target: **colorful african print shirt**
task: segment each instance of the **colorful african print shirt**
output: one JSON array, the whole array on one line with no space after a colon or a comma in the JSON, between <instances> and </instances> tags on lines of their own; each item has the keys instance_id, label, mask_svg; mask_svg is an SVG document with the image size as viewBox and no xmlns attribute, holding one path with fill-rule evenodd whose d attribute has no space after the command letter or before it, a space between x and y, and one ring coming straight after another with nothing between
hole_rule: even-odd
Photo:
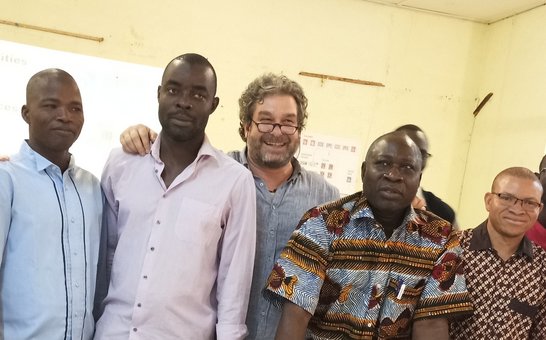
<instances>
[{"instance_id":1,"label":"colorful african print shirt","mask_svg":"<svg viewBox=\"0 0 546 340\"><path fill-rule=\"evenodd\" d=\"M450 328L451 338L455 340L491 339L506 340L520 339L541 340L546 338L546 251L524 237L518 250L508 260L503 261L493 249L485 222L474 229L461 231L460 242L463 249L462 258L465 265L464 269L468 289L475 307L475 313L468 319L451 323Z\"/></svg>"},{"instance_id":2,"label":"colorful african print shirt","mask_svg":"<svg viewBox=\"0 0 546 340\"><path fill-rule=\"evenodd\" d=\"M286 299L298 305L313 315L308 326L308 330L313 339L337 339L408 338L411 333L412 320L437 317L449 318L470 313L472 308L464 281L457 236L453 235L449 223L426 211L410 208L401 226L396 229L388 240L382 227L375 219L366 198L360 192L311 210L305 214L270 275L264 295L279 306Z\"/></svg>"}]
</instances>

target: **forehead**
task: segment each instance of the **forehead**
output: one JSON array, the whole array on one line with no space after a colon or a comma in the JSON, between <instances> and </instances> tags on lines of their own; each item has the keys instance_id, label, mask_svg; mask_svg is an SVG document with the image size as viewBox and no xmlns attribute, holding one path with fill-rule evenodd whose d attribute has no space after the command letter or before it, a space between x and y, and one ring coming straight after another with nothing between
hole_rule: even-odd
<instances>
[{"instance_id":1,"label":"forehead","mask_svg":"<svg viewBox=\"0 0 546 340\"><path fill-rule=\"evenodd\" d=\"M183 60L175 60L169 64L163 75L162 84L173 83L195 87L202 87L214 93L214 74L211 68L206 65L198 64L191 64Z\"/></svg>"},{"instance_id":2,"label":"forehead","mask_svg":"<svg viewBox=\"0 0 546 340\"><path fill-rule=\"evenodd\" d=\"M48 99L59 99L66 97L72 101L81 101L80 91L76 83L72 78L62 75L47 75L49 76L44 76L37 79L31 84L29 94L29 100L36 100L38 101Z\"/></svg>"},{"instance_id":3,"label":"forehead","mask_svg":"<svg viewBox=\"0 0 546 340\"><path fill-rule=\"evenodd\" d=\"M265 96L263 100L256 103L254 110L258 115L271 116L293 117L297 117L297 105L295 100L293 96L285 94L270 94Z\"/></svg>"},{"instance_id":4,"label":"forehead","mask_svg":"<svg viewBox=\"0 0 546 340\"><path fill-rule=\"evenodd\" d=\"M520 198L533 198L537 200L540 200L543 190L541 184L536 180L506 175L499 178L494 184L494 192L507 193L511 194Z\"/></svg>"},{"instance_id":5,"label":"forehead","mask_svg":"<svg viewBox=\"0 0 546 340\"><path fill-rule=\"evenodd\" d=\"M420 154L419 151L415 146L415 144L411 145L406 138L389 138L387 139L383 139L377 142L370 151L369 158L370 156L370 161L377 160L386 157L398 159L408 160L414 162L418 160Z\"/></svg>"}]
</instances>

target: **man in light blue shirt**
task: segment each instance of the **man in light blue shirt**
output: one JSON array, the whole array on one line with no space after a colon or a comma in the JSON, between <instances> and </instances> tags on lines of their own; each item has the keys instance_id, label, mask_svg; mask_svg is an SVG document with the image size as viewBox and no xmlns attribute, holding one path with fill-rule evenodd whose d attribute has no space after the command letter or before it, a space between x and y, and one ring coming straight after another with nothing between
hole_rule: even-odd
<instances>
[{"instance_id":1,"label":"man in light blue shirt","mask_svg":"<svg viewBox=\"0 0 546 340\"><path fill-rule=\"evenodd\" d=\"M91 339L94 331L94 322L92 313L102 214L102 197L98 180L90 173L76 166L69 149L79 136L84 120L81 96L76 82L67 72L57 69L46 69L32 76L27 85L26 102L21 111L23 119L29 126L29 138L23 142L20 151L7 162L0 162L0 339Z\"/></svg>"}]
</instances>

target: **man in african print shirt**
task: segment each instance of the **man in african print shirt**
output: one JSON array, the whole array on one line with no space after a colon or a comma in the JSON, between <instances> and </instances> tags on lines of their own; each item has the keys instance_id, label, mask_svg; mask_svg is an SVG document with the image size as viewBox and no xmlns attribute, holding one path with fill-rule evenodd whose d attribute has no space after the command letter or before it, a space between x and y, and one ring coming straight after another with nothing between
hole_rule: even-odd
<instances>
[{"instance_id":1,"label":"man in african print shirt","mask_svg":"<svg viewBox=\"0 0 546 340\"><path fill-rule=\"evenodd\" d=\"M393 132L380 137L371 144L362 167L363 191L308 211L295 230L272 271L263 295L283 308L276 339L304 339L306 334L314 339L387 339L448 339L448 319L464 316L473 311L465 284L460 257L461 249L449 223L426 211L412 209L411 203L420 184L422 159L420 151L414 142L402 132Z\"/></svg>"}]
</instances>

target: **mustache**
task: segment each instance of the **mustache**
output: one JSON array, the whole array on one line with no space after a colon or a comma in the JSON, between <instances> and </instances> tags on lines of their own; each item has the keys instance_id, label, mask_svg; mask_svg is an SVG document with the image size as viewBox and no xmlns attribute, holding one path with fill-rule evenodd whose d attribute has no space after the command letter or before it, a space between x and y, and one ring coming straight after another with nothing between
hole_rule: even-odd
<instances>
[{"instance_id":1,"label":"mustache","mask_svg":"<svg viewBox=\"0 0 546 340\"><path fill-rule=\"evenodd\" d=\"M289 139L286 135L276 136L269 134L270 135L265 135L262 137L262 141L264 142L271 143L289 143Z\"/></svg>"}]
</instances>

